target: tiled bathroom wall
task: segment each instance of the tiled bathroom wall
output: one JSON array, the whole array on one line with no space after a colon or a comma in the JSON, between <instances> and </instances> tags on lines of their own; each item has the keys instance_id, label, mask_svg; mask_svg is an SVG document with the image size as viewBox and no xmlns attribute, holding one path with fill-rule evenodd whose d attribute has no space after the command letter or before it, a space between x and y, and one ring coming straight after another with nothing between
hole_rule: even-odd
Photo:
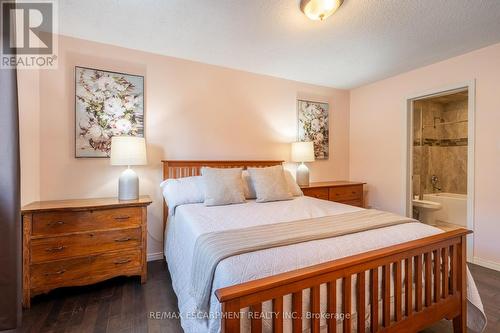
<instances>
[{"instance_id":1,"label":"tiled bathroom wall","mask_svg":"<svg viewBox=\"0 0 500 333\"><path fill-rule=\"evenodd\" d=\"M463 99L444 103L431 100L415 101L414 106L414 140L413 163L413 194L443 192L467 194L467 139L468 133L467 112L467 99ZM434 188L431 182L431 175L436 175L439 180L437 186L441 191ZM423 132L421 128L421 119L420 112L422 112L422 118L424 126Z\"/></svg>"}]
</instances>

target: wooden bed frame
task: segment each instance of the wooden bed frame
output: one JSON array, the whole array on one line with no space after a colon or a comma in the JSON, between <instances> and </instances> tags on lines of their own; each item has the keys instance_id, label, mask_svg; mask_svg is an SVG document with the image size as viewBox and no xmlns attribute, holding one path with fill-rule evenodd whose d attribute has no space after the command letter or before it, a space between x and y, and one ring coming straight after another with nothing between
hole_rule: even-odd
<instances>
[{"instance_id":1,"label":"wooden bed frame","mask_svg":"<svg viewBox=\"0 0 500 333\"><path fill-rule=\"evenodd\" d=\"M466 332L467 315L466 300L466 235L471 232L465 229L459 229L432 236L292 271L216 290L216 295L222 306L221 323L222 332L240 332L240 312L246 308L255 314L251 320L251 332L262 332L262 302L272 301L273 332L283 332L283 296L292 295L292 310L294 314L292 321L293 332L302 332L302 294L303 290L310 290L311 333L320 332L320 316L327 317L328 332L337 332L337 320L330 314L335 314L337 307L337 292L342 294L342 311L345 316L342 322L342 332L351 333L353 328L350 316L353 302L351 298L353 288L357 303L357 332L364 332L369 328L370 332L417 332L442 319L453 320L454 333ZM199 175L201 167L205 166L222 168L241 167L262 167L280 165L284 161L163 161L163 179L187 177ZM365 324L365 301L368 296L371 304L379 303L379 283L381 283L382 305L382 314L377 307L370 307L371 320L367 328ZM324 283L327 287L327 313L320 313L320 287ZM168 210L164 204L164 220L166 224ZM343 286L338 291L336 282L340 278ZM412 276L412 279L403 279L402 275L403 269L406 276ZM357 284L353 285L352 276L357 276ZM391 289L395 300L391 303ZM369 287L365 288L368 274ZM391 317L391 306L394 313Z\"/></svg>"}]
</instances>

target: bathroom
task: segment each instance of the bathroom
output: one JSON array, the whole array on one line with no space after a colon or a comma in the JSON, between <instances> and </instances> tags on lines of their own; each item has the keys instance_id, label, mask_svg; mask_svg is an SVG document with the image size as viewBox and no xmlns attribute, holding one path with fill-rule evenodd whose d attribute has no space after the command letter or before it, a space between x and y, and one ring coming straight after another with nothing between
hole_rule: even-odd
<instances>
[{"instance_id":1,"label":"bathroom","mask_svg":"<svg viewBox=\"0 0 500 333\"><path fill-rule=\"evenodd\" d=\"M469 138L468 91L467 89L448 94L413 100L413 131L412 178L413 216L422 222L443 227L467 227L467 203Z\"/></svg>"}]
</instances>

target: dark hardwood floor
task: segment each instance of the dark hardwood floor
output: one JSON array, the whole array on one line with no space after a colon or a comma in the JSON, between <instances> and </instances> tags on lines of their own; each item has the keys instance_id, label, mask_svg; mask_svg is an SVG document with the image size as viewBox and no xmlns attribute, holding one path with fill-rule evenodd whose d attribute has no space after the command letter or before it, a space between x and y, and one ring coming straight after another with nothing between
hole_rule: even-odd
<instances>
[{"instance_id":1,"label":"dark hardwood floor","mask_svg":"<svg viewBox=\"0 0 500 333\"><path fill-rule=\"evenodd\" d=\"M146 284L141 285L138 278L118 278L95 285L86 287L56 290L46 295L42 295L34 298L31 309L24 311L21 332L164 332L173 333L182 332L179 319L158 319L150 318L150 312L177 312L177 299L171 287L171 281L164 261L148 262L148 280ZM500 333L500 272L469 264L470 271L474 277L481 295L488 319L487 333ZM427 333L445 333L452 332L451 322L443 321L423 332Z\"/></svg>"},{"instance_id":2,"label":"dark hardwood floor","mask_svg":"<svg viewBox=\"0 0 500 333\"><path fill-rule=\"evenodd\" d=\"M171 285L170 277L165 261L156 261L148 263L148 282L141 286L139 278L117 278L91 286L76 288L67 288L55 290L47 295L41 295L33 298L31 308L23 312L22 332L146 332L162 332L169 333L182 332L179 320L172 319L158 320L148 318L150 312L177 311L177 299Z\"/></svg>"}]
</instances>

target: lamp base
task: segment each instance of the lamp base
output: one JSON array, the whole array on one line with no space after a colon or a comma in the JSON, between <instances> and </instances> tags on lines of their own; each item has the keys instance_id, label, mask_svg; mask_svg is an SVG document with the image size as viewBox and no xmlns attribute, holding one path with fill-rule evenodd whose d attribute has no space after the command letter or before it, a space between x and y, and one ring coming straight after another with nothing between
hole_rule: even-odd
<instances>
[{"instance_id":1,"label":"lamp base","mask_svg":"<svg viewBox=\"0 0 500 333\"><path fill-rule=\"evenodd\" d=\"M303 163L302 163L297 167L296 174L296 181L299 186L308 186L309 184L309 170L307 166Z\"/></svg>"},{"instance_id":2,"label":"lamp base","mask_svg":"<svg viewBox=\"0 0 500 333\"><path fill-rule=\"evenodd\" d=\"M119 178L119 182L118 191L119 192L118 197L119 200L137 200L139 197L139 180L137 175L130 167L122 172Z\"/></svg>"}]
</instances>

